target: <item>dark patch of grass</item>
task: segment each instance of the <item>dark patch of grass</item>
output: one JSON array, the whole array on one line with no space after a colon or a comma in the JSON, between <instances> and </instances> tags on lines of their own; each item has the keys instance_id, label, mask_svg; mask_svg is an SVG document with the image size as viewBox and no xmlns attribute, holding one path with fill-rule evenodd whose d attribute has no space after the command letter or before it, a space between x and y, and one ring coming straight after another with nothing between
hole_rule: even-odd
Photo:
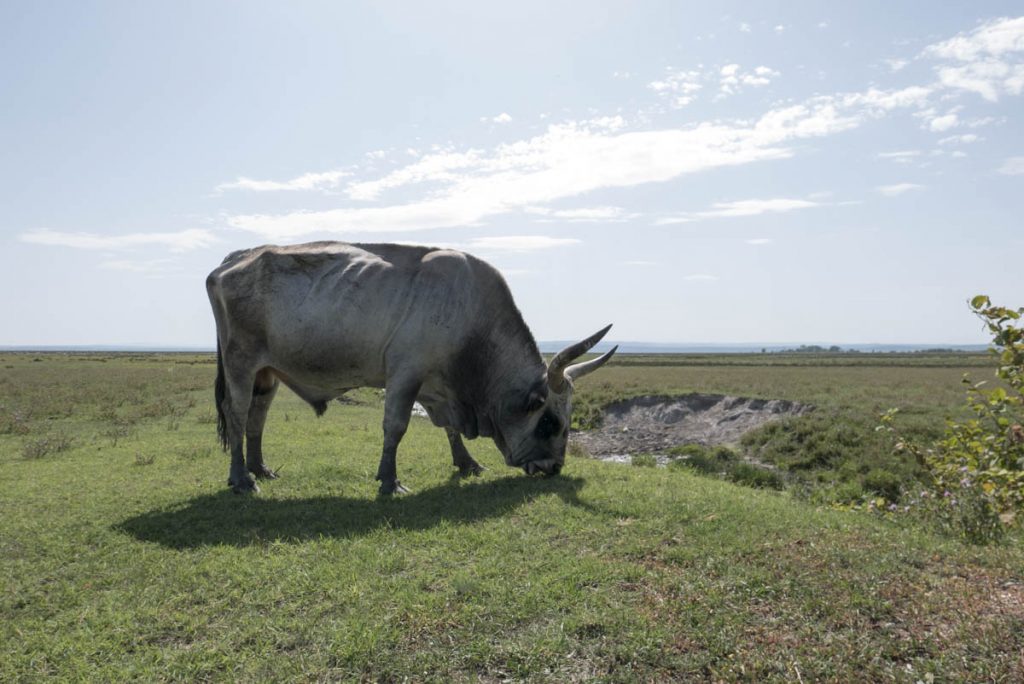
<instances>
[{"instance_id":1,"label":"dark patch of grass","mask_svg":"<svg viewBox=\"0 0 1024 684\"><path fill-rule=\"evenodd\" d=\"M782 476L767 468L742 461L734 450L726 446L706 447L696 444L689 444L670 449L668 453L679 458L671 463L673 467L695 471L703 475L722 478L741 485L756 488L782 489L785 483Z\"/></svg>"},{"instance_id":2,"label":"dark patch of grass","mask_svg":"<svg viewBox=\"0 0 1024 684\"><path fill-rule=\"evenodd\" d=\"M753 488L782 489L784 485L784 479L776 472L763 467L759 467L749 463L740 462L732 464L726 472L726 477L732 482Z\"/></svg>"}]
</instances>

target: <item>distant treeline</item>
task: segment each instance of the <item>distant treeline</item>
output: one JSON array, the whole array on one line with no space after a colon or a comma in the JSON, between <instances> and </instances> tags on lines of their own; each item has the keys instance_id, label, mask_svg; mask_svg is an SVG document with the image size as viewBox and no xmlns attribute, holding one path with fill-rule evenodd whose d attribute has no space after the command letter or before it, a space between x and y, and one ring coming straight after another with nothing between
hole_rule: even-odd
<instances>
[{"instance_id":1,"label":"distant treeline","mask_svg":"<svg viewBox=\"0 0 1024 684\"><path fill-rule=\"evenodd\" d=\"M819 345L801 345L796 348L773 351L762 349L762 353L808 353L817 354L828 353L853 354L874 353L856 349L844 349L836 345L826 347ZM919 354L964 354L977 353L970 350L949 348L931 348L927 349L918 349L902 353Z\"/></svg>"}]
</instances>

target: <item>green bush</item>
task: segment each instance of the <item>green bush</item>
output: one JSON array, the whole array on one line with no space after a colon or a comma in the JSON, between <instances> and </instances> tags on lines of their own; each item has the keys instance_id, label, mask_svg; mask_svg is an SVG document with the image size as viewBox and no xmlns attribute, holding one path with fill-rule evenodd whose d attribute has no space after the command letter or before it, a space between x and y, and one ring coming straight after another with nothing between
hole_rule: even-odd
<instances>
[{"instance_id":1,"label":"green bush","mask_svg":"<svg viewBox=\"0 0 1024 684\"><path fill-rule=\"evenodd\" d=\"M864 489L891 502L895 502L900 499L901 489L901 482L899 477L885 469L875 468L870 471L864 476L863 485Z\"/></svg>"},{"instance_id":2,"label":"green bush","mask_svg":"<svg viewBox=\"0 0 1024 684\"><path fill-rule=\"evenodd\" d=\"M893 436L895 451L912 454L927 471L932 485L930 495L922 497L924 507L932 512L943 526L973 542L984 543L998 539L1007 528L1015 524L1024 505L1024 361L1024 329L1016 325L1024 313L1024 307L1016 310L993 306L987 296L979 295L970 300L971 310L984 321L994 338L990 351L999 360L996 376L1001 384L988 389L985 382L971 383L966 376L963 380L967 386L967 406L974 417L961 421L947 419L944 436L927 448L901 434L895 427L896 408L883 415L880 430Z\"/></svg>"},{"instance_id":3,"label":"green bush","mask_svg":"<svg viewBox=\"0 0 1024 684\"><path fill-rule=\"evenodd\" d=\"M782 489L784 483L780 475L774 471L747 463L732 463L726 472L727 478L733 482L755 488Z\"/></svg>"}]
</instances>

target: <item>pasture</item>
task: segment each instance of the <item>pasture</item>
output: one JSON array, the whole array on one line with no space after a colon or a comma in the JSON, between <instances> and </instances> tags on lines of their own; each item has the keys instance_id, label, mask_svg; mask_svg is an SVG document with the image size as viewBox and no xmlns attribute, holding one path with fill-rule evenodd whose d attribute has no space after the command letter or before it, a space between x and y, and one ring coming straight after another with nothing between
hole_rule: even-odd
<instances>
[{"instance_id":1,"label":"pasture","mask_svg":"<svg viewBox=\"0 0 1024 684\"><path fill-rule=\"evenodd\" d=\"M832 504L870 493L872 471L886 471L905 487L914 486L914 465L896 460L873 429L878 412L899 405L911 433L933 435L963 401L962 374L991 378L987 357L956 355L871 355L624 356L579 384L578 418L583 425L600 419L599 407L613 399L637 395L708 392L799 401L815 405L814 413L760 429L739 446L787 475L784 492L747 488L680 468L634 467L569 456L561 477L529 478L506 467L489 439L467 443L486 471L480 478L454 479L444 432L416 418L398 452L399 476L413 493L389 500L376 497L382 403L380 392L361 389L320 417L285 389L272 407L263 443L268 463L282 474L254 496L234 496L226 486L228 460L216 442L212 354L0 354L0 680L299 681L367 680L460 681L720 680L779 681L1020 681L1024 676L1024 552L1016 539L1001 547L969 547L915 523L833 509Z\"/></svg>"}]
</instances>

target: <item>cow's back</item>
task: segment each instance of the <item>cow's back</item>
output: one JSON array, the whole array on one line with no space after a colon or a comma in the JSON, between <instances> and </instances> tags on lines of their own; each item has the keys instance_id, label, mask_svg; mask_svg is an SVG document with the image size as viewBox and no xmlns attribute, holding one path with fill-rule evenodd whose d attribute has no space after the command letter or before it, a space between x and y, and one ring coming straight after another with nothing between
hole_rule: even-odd
<instances>
[{"instance_id":1,"label":"cow's back","mask_svg":"<svg viewBox=\"0 0 1024 684\"><path fill-rule=\"evenodd\" d=\"M467 322L473 320L479 297L475 283L480 262L460 253L424 247L326 242L291 246L267 246L233 253L209 276L208 287L217 319L219 335L263 354L265 363L304 380L354 386L381 384L385 377L388 351L397 347L403 358L409 358L414 344L416 360L424 365L443 364L442 355L451 353L453 341L465 335Z\"/></svg>"}]
</instances>

